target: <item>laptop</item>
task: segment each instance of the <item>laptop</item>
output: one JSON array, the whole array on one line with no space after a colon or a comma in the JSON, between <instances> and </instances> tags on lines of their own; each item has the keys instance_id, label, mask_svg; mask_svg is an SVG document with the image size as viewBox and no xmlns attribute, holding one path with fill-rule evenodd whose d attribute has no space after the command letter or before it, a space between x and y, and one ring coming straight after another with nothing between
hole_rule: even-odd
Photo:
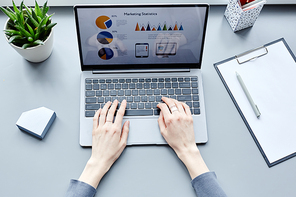
<instances>
[{"instance_id":1,"label":"laptop","mask_svg":"<svg viewBox=\"0 0 296 197\"><path fill-rule=\"evenodd\" d=\"M158 4L154 5L75 5L74 9L81 68L80 125L80 146L92 146L92 121L96 110L103 107L107 101L122 100L127 100L127 105L123 122L130 120L130 130L127 145L167 144L160 132L157 120L160 112L156 106L163 96L176 99L189 105L193 118L196 143L206 143L208 140L201 67L207 22L209 5L205 4Z\"/></svg>"}]
</instances>

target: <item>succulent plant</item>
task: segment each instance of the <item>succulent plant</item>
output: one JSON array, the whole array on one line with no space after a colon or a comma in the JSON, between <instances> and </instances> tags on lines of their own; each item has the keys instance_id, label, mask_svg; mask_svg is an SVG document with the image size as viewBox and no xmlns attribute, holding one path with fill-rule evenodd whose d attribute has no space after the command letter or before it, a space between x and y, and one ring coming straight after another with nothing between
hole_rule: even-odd
<instances>
[{"instance_id":1,"label":"succulent plant","mask_svg":"<svg viewBox=\"0 0 296 197\"><path fill-rule=\"evenodd\" d=\"M4 31L8 39L9 43L12 43L17 46L21 47L25 49L31 47L39 45L43 45L45 41L49 35L52 29L57 23L52 23L51 20L52 15L47 15L49 8L47 5L47 0L44 4L43 7L39 7L37 1L35 1L35 8L33 9L25 5L22 1L18 10L15 4L12 0L13 6L13 10L7 6L6 8L0 7L3 13L7 15L10 19L8 22L7 28Z\"/></svg>"}]
</instances>

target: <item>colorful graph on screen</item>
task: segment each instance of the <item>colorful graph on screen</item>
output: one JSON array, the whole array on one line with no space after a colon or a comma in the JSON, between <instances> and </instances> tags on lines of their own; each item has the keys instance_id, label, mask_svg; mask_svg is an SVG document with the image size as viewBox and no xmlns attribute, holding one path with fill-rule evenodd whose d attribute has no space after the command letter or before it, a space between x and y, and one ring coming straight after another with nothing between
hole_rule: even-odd
<instances>
[{"instance_id":1,"label":"colorful graph on screen","mask_svg":"<svg viewBox=\"0 0 296 197\"><path fill-rule=\"evenodd\" d=\"M107 29L111 27L112 25L112 20L107 16L101 15L103 16L99 16L96 20L96 24L98 28L99 27L101 29Z\"/></svg>"},{"instance_id":2,"label":"colorful graph on screen","mask_svg":"<svg viewBox=\"0 0 296 197\"><path fill-rule=\"evenodd\" d=\"M112 34L106 31L104 31L100 32L97 36L97 39L99 43L104 44L109 44L113 41L113 37Z\"/></svg>"},{"instance_id":3,"label":"colorful graph on screen","mask_svg":"<svg viewBox=\"0 0 296 197\"><path fill-rule=\"evenodd\" d=\"M153 25L153 26L148 22L146 25L142 24L141 23L140 25L138 21L135 28L135 31L180 31L184 30L182 24L182 22L179 26L177 22L173 25L167 25L165 21L163 24L161 24L159 23L157 26Z\"/></svg>"},{"instance_id":4,"label":"colorful graph on screen","mask_svg":"<svg viewBox=\"0 0 296 197\"><path fill-rule=\"evenodd\" d=\"M99 57L104 60L108 60L112 58L114 55L114 51L113 53L112 49L108 48L101 48L98 53Z\"/></svg>"}]
</instances>

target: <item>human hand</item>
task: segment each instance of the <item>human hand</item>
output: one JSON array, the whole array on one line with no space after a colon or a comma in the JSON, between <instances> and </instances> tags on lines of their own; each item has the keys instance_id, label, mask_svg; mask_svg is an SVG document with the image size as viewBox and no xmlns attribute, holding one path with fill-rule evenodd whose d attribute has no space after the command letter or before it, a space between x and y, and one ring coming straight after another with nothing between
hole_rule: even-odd
<instances>
[{"instance_id":1,"label":"human hand","mask_svg":"<svg viewBox=\"0 0 296 197\"><path fill-rule=\"evenodd\" d=\"M122 122L126 106L126 101L124 100L121 104L120 108L117 112L114 122L113 121L118 102L116 99L111 106L111 102L107 102L103 108L98 110L95 115L93 119L92 146L92 154L79 180L87 183L91 185L96 188L104 174L106 173L121 154L125 148L129 131L129 121L126 121L121 129Z\"/></svg>"},{"instance_id":2,"label":"human hand","mask_svg":"<svg viewBox=\"0 0 296 197\"><path fill-rule=\"evenodd\" d=\"M161 110L160 115L158 121L161 133L169 145L171 146L178 156L184 152L186 152L190 149L194 149L196 148L194 132L193 127L193 120L191 115L190 108L186 104L182 102L178 102L177 100L164 97L162 99L165 103L158 104L158 106Z\"/></svg>"},{"instance_id":3,"label":"human hand","mask_svg":"<svg viewBox=\"0 0 296 197\"><path fill-rule=\"evenodd\" d=\"M177 101L177 100L164 97L161 98L165 103L158 104L158 106L161 110L160 115L158 120L160 131L162 135L175 152L180 159L186 166L190 174L192 179L201 174L205 172L209 171L201 156L199 151L196 145L195 140L193 124L193 120L189 106L182 102Z\"/></svg>"}]
</instances>

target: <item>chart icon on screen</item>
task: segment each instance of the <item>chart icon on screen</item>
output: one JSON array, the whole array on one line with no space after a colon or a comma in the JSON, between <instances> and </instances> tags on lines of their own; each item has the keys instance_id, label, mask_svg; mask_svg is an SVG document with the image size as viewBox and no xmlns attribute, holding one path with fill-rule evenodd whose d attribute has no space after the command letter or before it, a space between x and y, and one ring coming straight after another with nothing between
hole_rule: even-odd
<instances>
[{"instance_id":1,"label":"chart icon on screen","mask_svg":"<svg viewBox=\"0 0 296 197\"><path fill-rule=\"evenodd\" d=\"M107 29L111 27L112 25L112 20L107 16L101 15L103 16L99 16L96 20L96 24L98 28L103 29Z\"/></svg>"},{"instance_id":2,"label":"chart icon on screen","mask_svg":"<svg viewBox=\"0 0 296 197\"><path fill-rule=\"evenodd\" d=\"M112 58L114 55L114 51L113 53L112 49L108 48L101 48L98 53L99 57L104 60L108 60Z\"/></svg>"},{"instance_id":3,"label":"chart icon on screen","mask_svg":"<svg viewBox=\"0 0 296 197\"><path fill-rule=\"evenodd\" d=\"M97 36L97 39L99 43L104 44L109 44L113 41L113 37L111 33L104 31L100 32Z\"/></svg>"}]
</instances>

